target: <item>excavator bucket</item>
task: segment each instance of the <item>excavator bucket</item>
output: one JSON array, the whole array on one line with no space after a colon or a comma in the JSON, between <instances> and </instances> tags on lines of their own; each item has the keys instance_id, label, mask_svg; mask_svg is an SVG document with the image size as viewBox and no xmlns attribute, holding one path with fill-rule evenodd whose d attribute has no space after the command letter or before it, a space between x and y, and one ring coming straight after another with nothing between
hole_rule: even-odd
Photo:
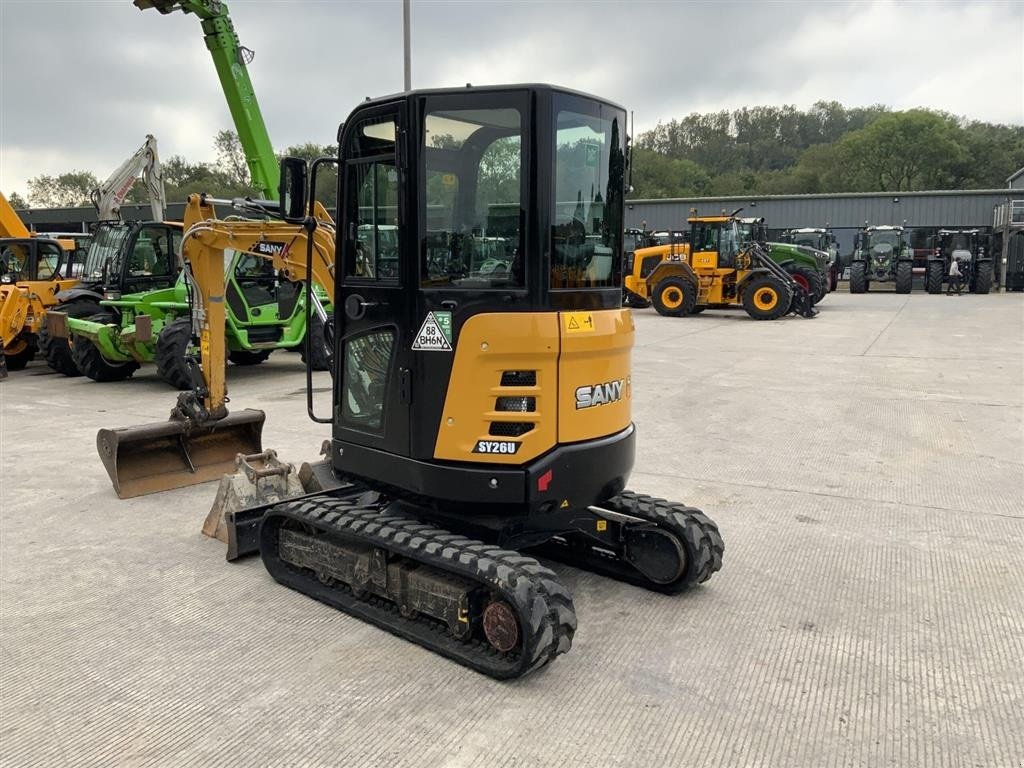
<instances>
[{"instance_id":1,"label":"excavator bucket","mask_svg":"<svg viewBox=\"0 0 1024 768\"><path fill-rule=\"evenodd\" d=\"M265 420L264 411L245 409L229 413L225 418L200 426L173 419L168 421L117 429L101 429L97 435L97 450L118 496L128 498L197 484L218 479L223 475L235 471L237 454L259 454L262 450L262 430Z\"/></svg>"}]
</instances>

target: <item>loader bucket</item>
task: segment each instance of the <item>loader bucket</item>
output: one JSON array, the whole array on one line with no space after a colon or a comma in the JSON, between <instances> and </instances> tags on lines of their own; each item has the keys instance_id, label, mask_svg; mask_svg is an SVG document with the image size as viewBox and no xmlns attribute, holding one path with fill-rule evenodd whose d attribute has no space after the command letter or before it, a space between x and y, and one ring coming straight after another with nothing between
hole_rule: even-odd
<instances>
[{"instance_id":1,"label":"loader bucket","mask_svg":"<svg viewBox=\"0 0 1024 768\"><path fill-rule=\"evenodd\" d=\"M168 421L117 429L101 429L97 435L97 450L119 498L128 498L211 481L235 470L235 459L238 454L255 454L262 451L261 436L266 414L260 410L245 409L227 414L225 418L200 426L173 419Z\"/></svg>"}]
</instances>

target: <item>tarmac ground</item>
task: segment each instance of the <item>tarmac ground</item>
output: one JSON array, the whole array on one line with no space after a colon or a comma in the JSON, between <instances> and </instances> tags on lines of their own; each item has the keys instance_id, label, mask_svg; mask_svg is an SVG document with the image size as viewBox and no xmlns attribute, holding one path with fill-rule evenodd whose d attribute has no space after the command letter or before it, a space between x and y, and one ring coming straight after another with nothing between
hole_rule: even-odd
<instances>
[{"instance_id":1,"label":"tarmac ground","mask_svg":"<svg viewBox=\"0 0 1024 768\"><path fill-rule=\"evenodd\" d=\"M487 766L949 766L1007 768L1024 766L1024 295L847 294L827 296L817 318L754 322L738 311L713 311L678 320L638 310L632 389L639 450L630 488L701 507L719 523L726 545L723 568L707 584L671 598L553 563L573 594L580 625L571 651L537 674L515 682L495 682L275 583L256 558L228 564L221 544L200 534L216 483L118 501L94 451L96 429L165 420L176 396L149 367L116 385L60 377L38 360L0 385L0 764L7 766ZM306 419L304 375L298 356L279 352L261 367L229 369L232 405L266 410L265 444L290 461L313 460L330 429ZM319 410L327 413L329 377L315 375Z\"/></svg>"}]
</instances>

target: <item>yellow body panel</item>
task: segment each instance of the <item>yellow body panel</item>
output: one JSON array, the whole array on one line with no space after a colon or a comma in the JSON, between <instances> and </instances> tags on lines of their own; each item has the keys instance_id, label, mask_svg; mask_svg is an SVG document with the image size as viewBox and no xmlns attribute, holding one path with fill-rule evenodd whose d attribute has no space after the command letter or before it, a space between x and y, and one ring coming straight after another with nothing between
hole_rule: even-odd
<instances>
[{"instance_id":1,"label":"yellow body panel","mask_svg":"<svg viewBox=\"0 0 1024 768\"><path fill-rule=\"evenodd\" d=\"M588 333L567 332L566 323L562 323L561 350L559 362L558 442L564 444L605 437L627 428L631 422L631 352L634 341L634 325L632 313L627 309L590 311L594 329ZM580 395L593 401L598 387L601 402L578 408ZM591 392L579 392L588 387ZM563 318L570 313L562 313Z\"/></svg>"},{"instance_id":2,"label":"yellow body panel","mask_svg":"<svg viewBox=\"0 0 1024 768\"><path fill-rule=\"evenodd\" d=\"M631 423L630 364L635 331L630 310L617 309L555 313L487 313L469 318L460 331L434 452L435 459L500 464L523 464L537 458L557 445L604 437L625 429ZM536 371L536 386L500 386L505 371ZM491 435L491 425L504 422L530 422L534 428L520 436ZM533 398L533 411L496 410L498 397ZM519 443L515 454L473 452L479 442Z\"/></svg>"},{"instance_id":3,"label":"yellow body panel","mask_svg":"<svg viewBox=\"0 0 1024 768\"><path fill-rule=\"evenodd\" d=\"M78 284L77 278L52 281L26 281L0 287L0 342L6 348L24 331L38 334L47 308L57 305L56 293L72 288Z\"/></svg>"},{"instance_id":4,"label":"yellow body panel","mask_svg":"<svg viewBox=\"0 0 1024 768\"><path fill-rule=\"evenodd\" d=\"M462 325L457 341L452 369L434 452L436 459L502 464L527 462L554 447L557 437L558 367L559 348L559 317L556 312L543 313L487 313L473 316ZM491 424L498 422L533 422L534 428L521 436L513 438L490 435ZM495 410L497 397L535 397L535 410L530 412ZM536 386L500 387L503 371L536 371ZM515 455L473 452L480 440L521 443Z\"/></svg>"}]
</instances>

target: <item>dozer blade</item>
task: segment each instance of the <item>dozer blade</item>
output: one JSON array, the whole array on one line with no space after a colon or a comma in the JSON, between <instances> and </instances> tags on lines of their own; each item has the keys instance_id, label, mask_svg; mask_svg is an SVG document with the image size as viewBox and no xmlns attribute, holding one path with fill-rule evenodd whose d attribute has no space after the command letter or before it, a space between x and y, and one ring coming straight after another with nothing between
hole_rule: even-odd
<instances>
[{"instance_id":1,"label":"dozer blade","mask_svg":"<svg viewBox=\"0 0 1024 768\"><path fill-rule=\"evenodd\" d=\"M128 498L197 484L218 479L224 474L234 471L236 456L240 454L256 454L262 452L261 435L266 415L260 410L246 409L229 413L225 418L200 426L174 419L167 421L125 428L100 430L97 435L97 449L118 497Z\"/></svg>"}]
</instances>

